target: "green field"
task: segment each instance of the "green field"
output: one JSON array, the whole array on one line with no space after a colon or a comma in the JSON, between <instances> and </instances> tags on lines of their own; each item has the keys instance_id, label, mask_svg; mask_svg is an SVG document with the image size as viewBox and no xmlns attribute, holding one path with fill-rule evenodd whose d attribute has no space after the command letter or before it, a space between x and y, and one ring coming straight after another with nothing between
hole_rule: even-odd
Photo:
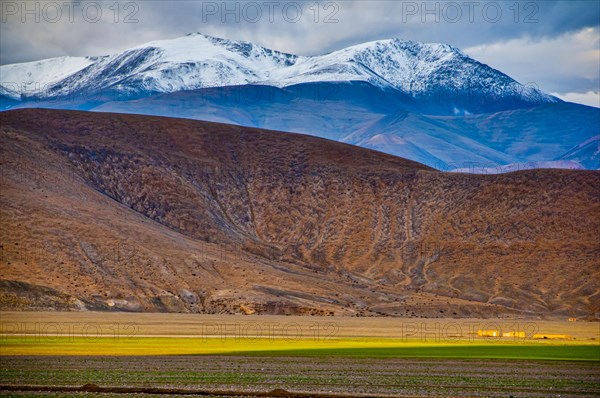
<instances>
[{"instance_id":1,"label":"green field","mask_svg":"<svg viewBox=\"0 0 600 398\"><path fill-rule=\"evenodd\" d=\"M316 352L319 356L288 356L288 352L282 351L272 356L240 355L104 356L0 356L0 386L0 396L39 397L78 397L91 395L82 391L82 386L91 383L105 389L102 396L136 397L159 396L187 396L186 392L198 395L255 397L259 396L318 397L355 397L365 395L372 397L475 397L600 397L600 367L597 361L518 360L512 359L403 358L386 356L396 353L367 350L353 353L366 356L328 356L331 352ZM273 390L280 390L280 395L268 395ZM39 386L47 390L39 394ZM451 355L465 355L463 351ZM556 348L548 345L539 348ZM281 389L291 393L281 394ZM479 352L481 356L490 352Z\"/></svg>"}]
</instances>

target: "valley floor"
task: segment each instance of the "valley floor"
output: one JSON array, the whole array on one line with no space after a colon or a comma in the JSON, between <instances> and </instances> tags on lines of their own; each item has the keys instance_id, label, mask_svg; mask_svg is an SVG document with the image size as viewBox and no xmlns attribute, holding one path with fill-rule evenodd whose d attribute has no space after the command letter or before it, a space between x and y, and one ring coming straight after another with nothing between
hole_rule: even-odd
<instances>
[{"instance_id":1,"label":"valley floor","mask_svg":"<svg viewBox=\"0 0 600 398\"><path fill-rule=\"evenodd\" d=\"M30 397L80 397L93 395L106 397L199 396L258 396L323 397L372 396L427 397L438 396L591 397L600 395L600 325L596 322L545 321L521 319L429 319L247 316L69 312L2 312L0 316L0 396ZM505 331L523 330L525 337L485 338L477 337L477 330L497 330ZM533 339L534 334L567 334L571 340Z\"/></svg>"}]
</instances>

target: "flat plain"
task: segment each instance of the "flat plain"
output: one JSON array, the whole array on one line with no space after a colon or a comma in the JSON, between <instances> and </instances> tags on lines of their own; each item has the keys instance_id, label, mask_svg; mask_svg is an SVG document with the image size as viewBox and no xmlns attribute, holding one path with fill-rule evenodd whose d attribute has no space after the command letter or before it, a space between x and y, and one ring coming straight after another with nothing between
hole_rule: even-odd
<instances>
[{"instance_id":1,"label":"flat plain","mask_svg":"<svg viewBox=\"0 0 600 398\"><path fill-rule=\"evenodd\" d=\"M0 316L2 331L0 349L0 383L3 396L60 396L75 397L91 395L129 397L204 395L221 396L322 396L525 396L529 397L566 396L598 396L600 392L600 325L596 322L569 322L563 320L491 319L429 319L263 316L80 312L2 312ZM476 332L482 330L525 331L525 338L481 338ZM567 334L571 340L532 339L533 334Z\"/></svg>"}]
</instances>

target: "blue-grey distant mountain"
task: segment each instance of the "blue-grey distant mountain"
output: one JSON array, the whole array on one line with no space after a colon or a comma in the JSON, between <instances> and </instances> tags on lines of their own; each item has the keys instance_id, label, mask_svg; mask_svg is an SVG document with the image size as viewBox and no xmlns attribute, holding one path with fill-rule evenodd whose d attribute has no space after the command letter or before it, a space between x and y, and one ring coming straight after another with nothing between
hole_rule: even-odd
<instances>
[{"instance_id":1,"label":"blue-grey distant mountain","mask_svg":"<svg viewBox=\"0 0 600 398\"><path fill-rule=\"evenodd\" d=\"M442 170L486 168L490 171L505 171L500 166L511 165L511 169L544 167L598 169L600 164L597 132L600 131L600 109L563 102L489 113L456 116L423 114L397 97L383 92L365 83L319 83L280 89L263 86L245 86L157 95L140 100L108 102L94 108L98 111L163 115L221 122L315 135L405 157ZM577 150L585 142L585 148Z\"/></svg>"},{"instance_id":2,"label":"blue-grey distant mountain","mask_svg":"<svg viewBox=\"0 0 600 398\"><path fill-rule=\"evenodd\" d=\"M443 169L483 168L537 162L544 167L599 168L597 135L600 130L600 113L598 109L563 102L528 84L523 84L445 44L426 44L397 39L369 42L320 56L304 57L283 53L249 43L193 34L177 39L148 43L111 56L74 58L68 57L0 67L2 108L43 107L151 114L207 120L317 135L398 155Z\"/></svg>"}]
</instances>

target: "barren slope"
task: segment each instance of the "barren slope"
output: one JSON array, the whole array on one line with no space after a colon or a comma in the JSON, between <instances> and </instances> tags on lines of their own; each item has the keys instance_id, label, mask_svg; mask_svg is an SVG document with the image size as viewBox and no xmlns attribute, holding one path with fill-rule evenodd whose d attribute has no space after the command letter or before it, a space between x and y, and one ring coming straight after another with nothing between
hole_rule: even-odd
<instances>
[{"instance_id":1,"label":"barren slope","mask_svg":"<svg viewBox=\"0 0 600 398\"><path fill-rule=\"evenodd\" d=\"M599 261L600 173L591 171L535 170L492 176L440 173L408 160L313 137L204 122L143 116L43 110L21 110L0 113L2 144L1 240L2 244L0 304L4 308L87 308L165 311L345 314L416 316L491 316L505 314L598 316L600 310Z\"/></svg>"}]
</instances>

